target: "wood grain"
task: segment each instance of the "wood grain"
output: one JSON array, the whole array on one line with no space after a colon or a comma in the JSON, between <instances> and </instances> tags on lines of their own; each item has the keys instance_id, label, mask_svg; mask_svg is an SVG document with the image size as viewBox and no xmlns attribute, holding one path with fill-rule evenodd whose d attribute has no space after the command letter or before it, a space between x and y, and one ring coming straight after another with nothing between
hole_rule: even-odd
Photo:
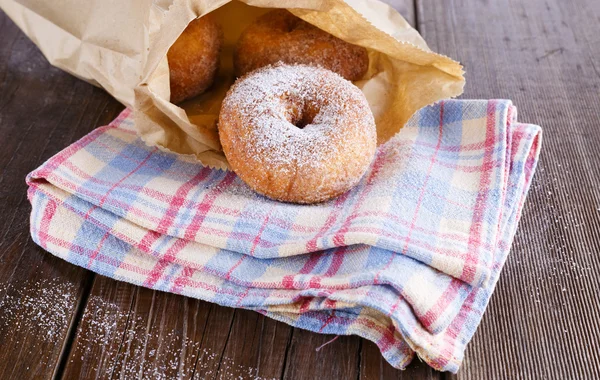
<instances>
[{"instance_id":1,"label":"wood grain","mask_svg":"<svg viewBox=\"0 0 600 380\"><path fill-rule=\"evenodd\" d=\"M330 341L336 336L318 334L295 328L288 352L285 371L282 379L313 379L317 378L332 379L356 379L359 375L360 349L361 339L355 336L341 336L333 342Z\"/></svg>"},{"instance_id":2,"label":"wood grain","mask_svg":"<svg viewBox=\"0 0 600 380\"><path fill-rule=\"evenodd\" d=\"M102 91L50 66L39 51L1 11L0 14L0 147L0 241L0 348L0 378L50 378L57 370L69 332L76 321L76 312L83 294L89 289L90 273L53 257L34 244L29 237L29 217L30 207L26 197L25 175L48 158L98 125L114 118L122 107Z\"/></svg>"},{"instance_id":3,"label":"wood grain","mask_svg":"<svg viewBox=\"0 0 600 380\"><path fill-rule=\"evenodd\" d=\"M418 16L420 31L433 49L458 59L467 67L466 98L511 98L518 107L520 120L540 124L544 130L541 159L512 250L482 323L467 350L465 361L457 377L461 379L504 378L540 378L585 379L600 378L600 342L597 338L600 324L600 161L598 157L600 101L600 2L593 0L564 1L560 0L530 1L449 1L419 0Z\"/></svg>"},{"instance_id":4,"label":"wood grain","mask_svg":"<svg viewBox=\"0 0 600 380\"><path fill-rule=\"evenodd\" d=\"M291 327L274 321L254 312L243 310L236 310L172 294L155 291L112 280L102 276L97 276L69 356L64 373L64 378L192 378L209 379L248 378L281 378L286 349L291 333Z\"/></svg>"},{"instance_id":5,"label":"wood grain","mask_svg":"<svg viewBox=\"0 0 600 380\"><path fill-rule=\"evenodd\" d=\"M292 331L292 327L268 318L256 312L238 309L235 313L233 322L223 355L227 360L223 361L217 374L217 378L233 378L246 377L251 378L256 377L268 379L279 379L284 371L285 355L289 347Z\"/></svg>"},{"instance_id":6,"label":"wood grain","mask_svg":"<svg viewBox=\"0 0 600 380\"><path fill-rule=\"evenodd\" d=\"M404 380L420 379L427 380L434 380L441 379L444 374L436 371L423 362L416 357L404 371L400 371L394 368L387 363L374 343L363 339L360 362L360 380L381 380L385 379Z\"/></svg>"}]
</instances>

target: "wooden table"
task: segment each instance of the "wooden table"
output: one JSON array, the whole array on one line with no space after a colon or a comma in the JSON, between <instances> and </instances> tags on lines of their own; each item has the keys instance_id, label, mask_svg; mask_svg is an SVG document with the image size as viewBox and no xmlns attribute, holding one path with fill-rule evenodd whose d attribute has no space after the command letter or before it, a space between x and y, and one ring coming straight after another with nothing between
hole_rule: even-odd
<instances>
[{"instance_id":1,"label":"wooden table","mask_svg":"<svg viewBox=\"0 0 600 380\"><path fill-rule=\"evenodd\" d=\"M158 292L107 279L53 257L34 244L28 232L30 206L26 198L25 175L55 153L98 126L108 123L123 107L103 91L49 66L36 47L0 11L0 248L0 378L191 378L375 379L379 378L436 379L446 378L475 379L517 378L600 379L600 0L447 0L396 0L392 3L418 28L432 49L461 61L467 69L467 85L463 98L511 98L519 107L520 120L540 124L545 129L542 156L512 250L486 314L467 351L464 363L457 376L436 372L417 360L404 373L391 368L381 357L375 345L357 337L341 337L318 352L314 349L333 338L293 328L249 311L231 309L180 296Z\"/></svg>"}]
</instances>

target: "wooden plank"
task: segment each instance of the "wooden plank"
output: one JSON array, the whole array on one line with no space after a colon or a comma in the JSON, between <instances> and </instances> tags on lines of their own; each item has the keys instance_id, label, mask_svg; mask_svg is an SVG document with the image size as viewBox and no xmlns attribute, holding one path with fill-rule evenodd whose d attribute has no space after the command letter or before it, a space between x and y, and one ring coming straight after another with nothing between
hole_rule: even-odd
<instances>
[{"instance_id":1,"label":"wooden plank","mask_svg":"<svg viewBox=\"0 0 600 380\"><path fill-rule=\"evenodd\" d=\"M97 275L65 368L64 378L198 378L202 379L245 378L281 378L286 348L292 328L267 318L255 312L232 309L177 295L155 291L120 282Z\"/></svg>"},{"instance_id":2,"label":"wooden plank","mask_svg":"<svg viewBox=\"0 0 600 380\"><path fill-rule=\"evenodd\" d=\"M65 369L63 378L131 378L141 376L161 378L190 377L194 366L187 364L196 362L196 354L203 340L211 308L202 306L200 302L171 294L162 293L112 280L102 276L97 276L76 335ZM221 315L217 322L230 323L231 315ZM223 326L213 326L220 331Z\"/></svg>"},{"instance_id":3,"label":"wooden plank","mask_svg":"<svg viewBox=\"0 0 600 380\"><path fill-rule=\"evenodd\" d=\"M201 344L211 309L198 301L170 294L162 293L112 280L102 276L97 276L74 341L65 369L63 378L131 378L141 376L161 378L189 377L193 371L194 366L188 364L195 362L198 349ZM221 315L217 323L229 323L231 316ZM221 330L222 326L215 326L216 330Z\"/></svg>"},{"instance_id":4,"label":"wooden plank","mask_svg":"<svg viewBox=\"0 0 600 380\"><path fill-rule=\"evenodd\" d=\"M519 120L540 124L545 129L541 160L512 250L482 323L467 351L465 361L457 379L502 378L600 378L600 342L597 338L600 325L600 171L598 122L600 113L600 3L596 0L563 1L559 0L514 1L504 0L482 2L461 0L450 1L418 0L419 29L433 50L460 60L467 68L466 98L511 98L519 108Z\"/></svg>"},{"instance_id":5,"label":"wooden plank","mask_svg":"<svg viewBox=\"0 0 600 380\"><path fill-rule=\"evenodd\" d=\"M318 378L329 379L355 379L359 377L359 369L361 345L361 338L354 336L340 336L334 342L330 342L336 336L319 334L295 328L294 330L287 357L283 379L314 379Z\"/></svg>"},{"instance_id":6,"label":"wooden plank","mask_svg":"<svg viewBox=\"0 0 600 380\"><path fill-rule=\"evenodd\" d=\"M69 330L73 326L79 302L89 285L90 274L82 269L55 258L34 244L29 235L29 206L26 195L25 175L51 156L98 125L113 119L122 107L104 92L50 66L40 52L0 10L0 131L0 212L3 216L0 220L0 348L0 378L51 378L57 369Z\"/></svg>"},{"instance_id":7,"label":"wooden plank","mask_svg":"<svg viewBox=\"0 0 600 380\"><path fill-rule=\"evenodd\" d=\"M293 329L289 326L266 317L256 312L245 310L236 310L233 323L223 356L229 360L223 360L217 375L218 379L249 378L280 379L284 369L285 354L288 347Z\"/></svg>"},{"instance_id":8,"label":"wooden plank","mask_svg":"<svg viewBox=\"0 0 600 380\"><path fill-rule=\"evenodd\" d=\"M434 380L442 378L442 373L434 370L425 363L416 358L411 363L404 371L397 370L385 361L376 345L372 342L363 339L362 345L360 365L360 380L378 380L389 379L404 380L421 379Z\"/></svg>"}]
</instances>

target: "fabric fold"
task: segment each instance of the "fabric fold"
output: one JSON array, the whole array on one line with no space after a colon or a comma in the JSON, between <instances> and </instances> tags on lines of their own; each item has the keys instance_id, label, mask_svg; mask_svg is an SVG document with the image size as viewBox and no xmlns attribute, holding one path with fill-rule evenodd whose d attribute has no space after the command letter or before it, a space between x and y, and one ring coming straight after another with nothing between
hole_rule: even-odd
<instances>
[{"instance_id":1,"label":"fabric fold","mask_svg":"<svg viewBox=\"0 0 600 380\"><path fill-rule=\"evenodd\" d=\"M249 308L290 324L317 332L358 335L374 341L391 364L403 369L416 353L436 369L457 372L466 345L479 323L511 245L523 202L539 155L541 128L516 122L516 110L509 101L466 101L450 100L420 110L396 136L380 148L370 170L356 188L331 202L310 206L279 203L253 193L234 173L204 168L186 158L157 151L138 140L128 109L107 127L102 126L53 157L28 176L32 236L39 245L63 259L106 276L155 289L182 294L227 306Z\"/></svg>"}]
</instances>

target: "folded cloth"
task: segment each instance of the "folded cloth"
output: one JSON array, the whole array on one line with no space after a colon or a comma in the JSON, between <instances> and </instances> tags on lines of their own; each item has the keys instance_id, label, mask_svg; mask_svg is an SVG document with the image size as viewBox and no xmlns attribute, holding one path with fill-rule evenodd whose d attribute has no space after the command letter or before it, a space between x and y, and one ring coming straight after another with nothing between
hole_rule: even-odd
<instances>
[{"instance_id":1,"label":"folded cloth","mask_svg":"<svg viewBox=\"0 0 600 380\"><path fill-rule=\"evenodd\" d=\"M393 139L380 147L370 169L356 188L330 202L314 205L298 205L276 202L254 193L233 173L200 166L190 158L161 152L138 139L128 109L109 125L97 129L47 161L27 177L32 208L31 233L35 242L56 256L108 277L159 290L177 293L227 306L251 309L297 327L328 334L355 334L375 342L388 362L400 369L408 365L415 353L435 369L457 372L466 346L477 328L509 251L540 149L541 128L516 122L516 110L510 101L449 100L421 109Z\"/></svg>"}]
</instances>

